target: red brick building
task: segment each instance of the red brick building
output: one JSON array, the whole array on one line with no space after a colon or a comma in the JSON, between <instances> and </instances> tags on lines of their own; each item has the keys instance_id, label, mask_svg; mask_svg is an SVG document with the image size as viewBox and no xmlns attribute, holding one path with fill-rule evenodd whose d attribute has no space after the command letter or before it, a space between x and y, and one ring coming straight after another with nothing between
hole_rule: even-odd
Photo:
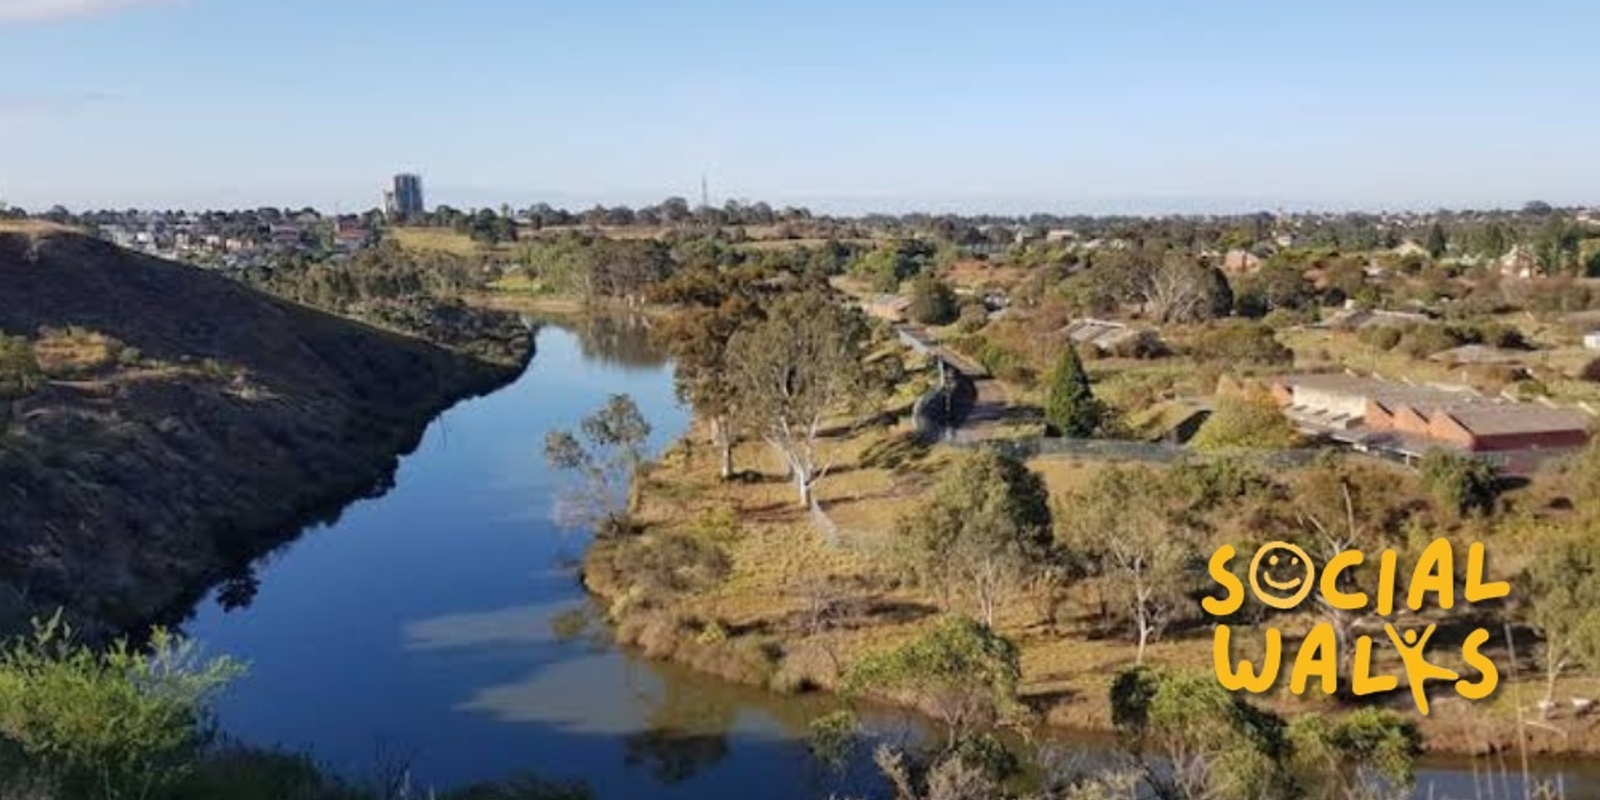
<instances>
[{"instance_id":1,"label":"red brick building","mask_svg":"<svg viewBox=\"0 0 1600 800\"><path fill-rule=\"evenodd\" d=\"M1595 417L1582 410L1535 403L1521 403L1486 397L1471 390L1397 383L1347 375L1298 375L1269 380L1269 388L1287 416L1306 432L1323 435L1362 450L1370 450L1411 459L1438 448L1488 455L1508 469L1526 469L1551 456L1582 448L1589 442Z\"/></svg>"}]
</instances>

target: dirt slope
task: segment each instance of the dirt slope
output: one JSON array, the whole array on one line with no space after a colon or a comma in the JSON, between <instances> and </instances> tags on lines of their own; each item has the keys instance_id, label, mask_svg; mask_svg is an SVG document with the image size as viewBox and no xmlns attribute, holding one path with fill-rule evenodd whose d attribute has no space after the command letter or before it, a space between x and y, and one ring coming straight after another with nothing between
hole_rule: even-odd
<instances>
[{"instance_id":1,"label":"dirt slope","mask_svg":"<svg viewBox=\"0 0 1600 800\"><path fill-rule=\"evenodd\" d=\"M0 617L63 604L85 621L115 628L138 625L182 604L241 564L293 533L299 524L359 493L381 490L392 477L399 453L413 449L428 419L454 401L510 380L519 365L485 363L451 351L264 295L218 274L125 251L101 241L64 231L0 232L0 334L25 338L43 372L26 381L0 379L0 582L15 589L0 605Z\"/></svg>"}]
</instances>

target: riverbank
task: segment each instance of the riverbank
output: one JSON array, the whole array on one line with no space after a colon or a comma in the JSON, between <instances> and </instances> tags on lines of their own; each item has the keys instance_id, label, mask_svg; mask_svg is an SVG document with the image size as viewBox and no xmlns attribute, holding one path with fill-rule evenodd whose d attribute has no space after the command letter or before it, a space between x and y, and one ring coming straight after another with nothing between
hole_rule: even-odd
<instances>
[{"instance_id":1,"label":"riverbank","mask_svg":"<svg viewBox=\"0 0 1600 800\"><path fill-rule=\"evenodd\" d=\"M828 544L809 513L797 506L777 460L759 445L740 446L735 464L753 479L721 483L704 431L696 431L661 458L642 480L639 516L646 529L643 541L698 540L726 553L727 569L722 579L660 590L663 565L636 541L597 541L585 559L584 583L607 607L619 640L653 657L671 660L727 678L780 692L833 691L847 667L865 654L894 646L923 632L943 614L942 598L906 582L896 565L893 523L910 510L955 451L915 444L907 422L892 428L866 430L835 440L840 466L817 487L822 506L840 532L841 544ZM1022 695L1042 730L1108 733L1112 730L1108 689L1117 674L1135 665L1136 646L1124 632L1108 632L1090 610L1103 602L1104 586L1088 578L1059 591L1035 587L1001 608L995 627L1022 651ZM1395 697L1391 707L1413 714L1431 754L1516 752L1520 712L1529 752L1546 755L1600 754L1600 738L1590 717L1537 718L1544 687L1524 644L1516 671L1504 652L1492 652L1502 674L1500 690L1486 702L1470 703L1443 689L1436 694L1432 716L1421 717ZM1147 664L1199 673L1213 670L1211 627L1170 630L1149 647ZM1031 460L1056 500L1087 485L1105 464L1060 457ZM1338 702L1276 690L1255 700L1283 715L1340 711ZM1278 616L1273 621L1293 643L1317 620L1309 616ZM1594 696L1600 687L1593 679L1566 677L1562 691L1576 697ZM1381 658L1375 668L1398 675L1401 666ZM1434 655L1443 664L1460 670L1459 656Z\"/></svg>"},{"instance_id":2,"label":"riverbank","mask_svg":"<svg viewBox=\"0 0 1600 800\"><path fill-rule=\"evenodd\" d=\"M510 316L471 329L495 339L495 362L280 299L211 272L134 253L77 233L0 233L0 333L7 335L7 359L0 366L0 482L9 492L0 528L0 623L13 629L60 606L89 635L115 633L181 617L193 599L313 522L329 518L351 499L381 493L391 482L401 456L415 447L430 419L464 398L488 393L516 377L532 355L527 330Z\"/></svg>"}]
</instances>

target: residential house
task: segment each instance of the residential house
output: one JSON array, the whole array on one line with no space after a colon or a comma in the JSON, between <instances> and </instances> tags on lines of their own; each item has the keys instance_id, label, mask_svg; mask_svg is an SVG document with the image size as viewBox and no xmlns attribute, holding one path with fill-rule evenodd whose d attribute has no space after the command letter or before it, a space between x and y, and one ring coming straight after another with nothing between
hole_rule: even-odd
<instances>
[{"instance_id":1,"label":"residential house","mask_svg":"<svg viewBox=\"0 0 1600 800\"><path fill-rule=\"evenodd\" d=\"M1162 344L1155 330L1136 328L1118 322L1087 318L1073 321L1058 332L1080 347L1092 347L1098 354L1113 355L1133 352L1143 348L1159 349Z\"/></svg>"},{"instance_id":2,"label":"residential house","mask_svg":"<svg viewBox=\"0 0 1600 800\"><path fill-rule=\"evenodd\" d=\"M910 298L899 295L885 294L879 294L867 298L861 301L861 306L864 312L873 317L893 322L899 322L904 321L911 304Z\"/></svg>"},{"instance_id":3,"label":"residential house","mask_svg":"<svg viewBox=\"0 0 1600 800\"><path fill-rule=\"evenodd\" d=\"M1348 307L1321 323L1319 327L1347 330L1357 330L1375 327L1402 327L1407 325L1429 322L1431 318L1425 314L1417 313Z\"/></svg>"},{"instance_id":4,"label":"residential house","mask_svg":"<svg viewBox=\"0 0 1600 800\"><path fill-rule=\"evenodd\" d=\"M1540 273L1540 269L1538 259L1532 247L1526 244L1516 244L1498 260L1497 265L1502 276L1526 279L1530 278Z\"/></svg>"},{"instance_id":5,"label":"residential house","mask_svg":"<svg viewBox=\"0 0 1600 800\"><path fill-rule=\"evenodd\" d=\"M300 246L303 236L303 230L297 225L290 224L288 225L274 225L270 227L269 237L272 244L281 247L291 248Z\"/></svg>"}]
</instances>

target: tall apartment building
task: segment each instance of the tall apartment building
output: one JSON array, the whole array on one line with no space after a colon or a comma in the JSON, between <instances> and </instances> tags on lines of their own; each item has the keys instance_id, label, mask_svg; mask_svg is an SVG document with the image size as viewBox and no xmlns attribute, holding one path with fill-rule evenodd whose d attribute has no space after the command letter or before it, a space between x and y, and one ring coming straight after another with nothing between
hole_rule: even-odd
<instances>
[{"instance_id":1,"label":"tall apartment building","mask_svg":"<svg viewBox=\"0 0 1600 800\"><path fill-rule=\"evenodd\" d=\"M392 191L385 193L385 207L387 215L393 218L406 218L419 216L425 212L425 207L421 176L414 174L399 174L394 177Z\"/></svg>"}]
</instances>

